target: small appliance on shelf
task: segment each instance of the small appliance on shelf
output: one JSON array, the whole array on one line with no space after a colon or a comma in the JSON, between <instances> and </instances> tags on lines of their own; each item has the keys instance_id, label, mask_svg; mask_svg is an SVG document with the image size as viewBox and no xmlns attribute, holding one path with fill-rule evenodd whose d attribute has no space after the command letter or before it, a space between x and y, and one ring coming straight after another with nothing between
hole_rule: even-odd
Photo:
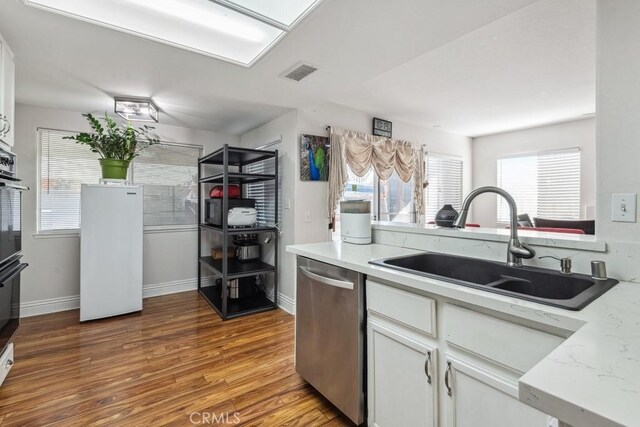
<instances>
[{"instance_id":1,"label":"small appliance on shelf","mask_svg":"<svg viewBox=\"0 0 640 427\"><path fill-rule=\"evenodd\" d=\"M228 207L227 218L229 227L252 227L256 225L257 221L256 199L241 198L241 192L239 186L235 185L228 185ZM214 186L209 193L210 198L205 201L205 222L218 226L223 226L223 186Z\"/></svg>"},{"instance_id":2,"label":"small appliance on shelf","mask_svg":"<svg viewBox=\"0 0 640 427\"><path fill-rule=\"evenodd\" d=\"M230 227L245 226L251 226L255 225L257 216L256 203L256 199L228 199L228 224ZM220 227L223 225L223 199L209 199L205 200L205 222Z\"/></svg>"},{"instance_id":3,"label":"small appliance on shelf","mask_svg":"<svg viewBox=\"0 0 640 427\"><path fill-rule=\"evenodd\" d=\"M257 222L257 209L253 207L235 207L228 210L228 223L229 227L254 227Z\"/></svg>"},{"instance_id":4,"label":"small appliance on shelf","mask_svg":"<svg viewBox=\"0 0 640 427\"><path fill-rule=\"evenodd\" d=\"M234 244L236 248L235 251L235 256L237 260L242 262L255 260L260 259L260 246L258 243L258 238L257 234L241 234L233 236Z\"/></svg>"}]
</instances>

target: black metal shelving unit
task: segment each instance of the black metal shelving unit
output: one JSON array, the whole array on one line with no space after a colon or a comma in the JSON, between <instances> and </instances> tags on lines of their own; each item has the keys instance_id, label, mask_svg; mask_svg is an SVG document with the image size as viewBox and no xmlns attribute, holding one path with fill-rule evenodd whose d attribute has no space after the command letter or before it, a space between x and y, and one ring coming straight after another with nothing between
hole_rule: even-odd
<instances>
[{"instance_id":1,"label":"black metal shelving unit","mask_svg":"<svg viewBox=\"0 0 640 427\"><path fill-rule=\"evenodd\" d=\"M279 231L275 226L278 222L278 150L271 151L225 146L199 159L198 172L198 222L199 226L198 241L198 288L200 293L224 320L277 308L278 282L278 255ZM258 224L254 227L240 228L232 228L228 226L227 215L222 215L223 221L222 227L203 222L203 187L207 184L223 184L223 212L229 212L228 185L233 184L240 185L242 196L245 192L244 185L258 182L271 180L275 182L274 199L274 225ZM223 250L223 258L215 261L210 254L202 256L202 236L204 232L217 233L222 236L222 248L228 248L232 235L245 234L274 233L273 241L275 246L273 265L262 260L242 261L228 257L227 250ZM227 285L230 280L266 274L273 274L274 292L273 300L268 299L264 293L260 292L253 296L241 299L229 299ZM244 169L246 165L271 159L274 161L274 174L264 174L244 173ZM214 278L221 278L221 284L202 287L202 268L209 270ZM222 166L222 171L208 175L203 174L207 165Z\"/></svg>"}]
</instances>

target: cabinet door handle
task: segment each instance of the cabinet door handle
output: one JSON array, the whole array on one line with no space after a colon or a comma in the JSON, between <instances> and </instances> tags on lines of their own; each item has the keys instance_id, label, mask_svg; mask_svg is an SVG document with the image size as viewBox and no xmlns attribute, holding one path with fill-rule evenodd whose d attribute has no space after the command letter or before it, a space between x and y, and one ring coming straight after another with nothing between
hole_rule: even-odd
<instances>
[{"instance_id":1,"label":"cabinet door handle","mask_svg":"<svg viewBox=\"0 0 640 427\"><path fill-rule=\"evenodd\" d=\"M431 355L431 351L427 351L424 367L425 372L427 379L428 384L432 384L432 378L430 373Z\"/></svg>"},{"instance_id":2,"label":"cabinet door handle","mask_svg":"<svg viewBox=\"0 0 640 427\"><path fill-rule=\"evenodd\" d=\"M451 373L452 365L451 361L447 361L447 368L445 374L445 385L447 389L447 394L448 396L452 396L452 389L449 382Z\"/></svg>"}]
</instances>

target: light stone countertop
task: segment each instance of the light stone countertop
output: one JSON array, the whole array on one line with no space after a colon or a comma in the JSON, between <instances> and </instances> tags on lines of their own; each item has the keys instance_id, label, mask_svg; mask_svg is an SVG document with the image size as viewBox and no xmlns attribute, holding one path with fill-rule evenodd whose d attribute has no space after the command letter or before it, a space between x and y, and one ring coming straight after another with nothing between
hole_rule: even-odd
<instances>
[{"instance_id":1,"label":"light stone countertop","mask_svg":"<svg viewBox=\"0 0 640 427\"><path fill-rule=\"evenodd\" d=\"M570 311L390 269L369 264L369 260L415 254L423 251L379 244L356 245L336 241L288 246L286 251L349 269L412 288L569 331L576 331L570 337L519 379L519 399L536 408L576 427L629 426L640 426L640 285L623 281L581 311Z\"/></svg>"}]
</instances>

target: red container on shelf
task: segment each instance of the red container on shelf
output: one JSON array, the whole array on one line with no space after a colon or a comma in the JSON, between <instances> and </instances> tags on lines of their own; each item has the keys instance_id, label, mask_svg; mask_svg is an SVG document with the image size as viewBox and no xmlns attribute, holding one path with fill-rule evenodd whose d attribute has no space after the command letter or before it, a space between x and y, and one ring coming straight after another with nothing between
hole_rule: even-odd
<instances>
[{"instance_id":1,"label":"red container on shelf","mask_svg":"<svg viewBox=\"0 0 640 427\"><path fill-rule=\"evenodd\" d=\"M240 187L237 185L228 185L228 197L231 199L235 199L240 198L241 194ZM223 185L217 185L219 186L214 186L211 190L209 194L210 198L223 198Z\"/></svg>"}]
</instances>

